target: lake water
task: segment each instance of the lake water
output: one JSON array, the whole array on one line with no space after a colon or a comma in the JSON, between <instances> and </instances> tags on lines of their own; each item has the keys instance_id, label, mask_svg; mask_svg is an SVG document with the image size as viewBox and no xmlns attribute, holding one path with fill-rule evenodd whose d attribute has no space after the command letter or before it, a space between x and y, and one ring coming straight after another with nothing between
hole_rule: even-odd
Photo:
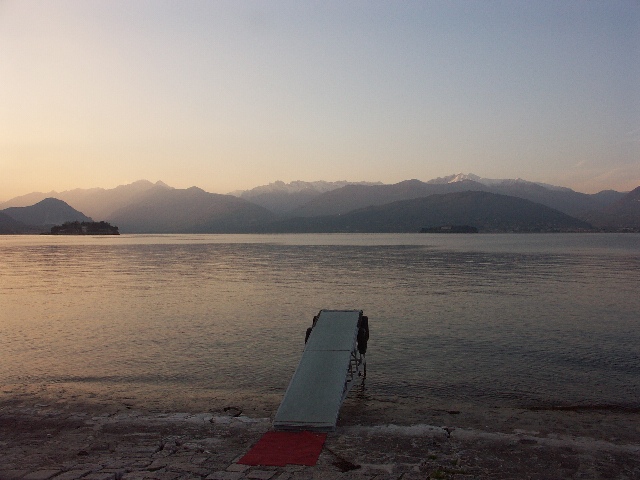
<instances>
[{"instance_id":1,"label":"lake water","mask_svg":"<svg viewBox=\"0 0 640 480\"><path fill-rule=\"evenodd\" d=\"M109 237L0 236L0 379L5 397L29 386L33 392L55 388L66 397L122 401L153 408L197 408L210 402L238 402L246 412L258 406L275 411L301 355L306 329L319 309L362 309L370 320L371 334L368 353L368 379L355 395L381 407L391 422L399 413L393 401L444 409L463 404L483 407L606 406L638 409L640 404L640 235L595 234L467 235L326 235L127 235Z\"/></svg>"}]
</instances>

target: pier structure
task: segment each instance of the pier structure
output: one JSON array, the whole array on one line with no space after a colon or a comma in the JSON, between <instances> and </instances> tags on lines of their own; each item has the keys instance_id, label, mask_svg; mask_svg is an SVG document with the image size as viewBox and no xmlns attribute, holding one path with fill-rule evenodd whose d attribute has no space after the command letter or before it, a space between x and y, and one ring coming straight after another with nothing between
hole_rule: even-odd
<instances>
[{"instance_id":1,"label":"pier structure","mask_svg":"<svg viewBox=\"0 0 640 480\"><path fill-rule=\"evenodd\" d=\"M335 430L340 408L349 391L358 380L363 381L366 375L366 352L368 336L368 317L364 316L362 310L321 310L314 319L312 327L308 330L305 347L300 361L286 391L273 423L275 430L306 430L323 432Z\"/></svg>"}]
</instances>

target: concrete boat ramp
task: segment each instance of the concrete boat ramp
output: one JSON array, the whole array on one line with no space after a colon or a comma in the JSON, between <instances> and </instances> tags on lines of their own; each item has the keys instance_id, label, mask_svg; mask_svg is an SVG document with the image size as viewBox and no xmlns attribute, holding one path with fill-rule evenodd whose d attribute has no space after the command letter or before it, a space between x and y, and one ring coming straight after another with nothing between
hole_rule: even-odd
<instances>
[{"instance_id":1,"label":"concrete boat ramp","mask_svg":"<svg viewBox=\"0 0 640 480\"><path fill-rule=\"evenodd\" d=\"M359 380L363 380L366 375L366 362L365 358L368 336L368 319L361 310L321 310L314 319L313 325L307 332L307 340L301 359L288 387L274 420L273 425L275 430L292 430L331 431L335 429L340 408L351 387Z\"/></svg>"}]
</instances>

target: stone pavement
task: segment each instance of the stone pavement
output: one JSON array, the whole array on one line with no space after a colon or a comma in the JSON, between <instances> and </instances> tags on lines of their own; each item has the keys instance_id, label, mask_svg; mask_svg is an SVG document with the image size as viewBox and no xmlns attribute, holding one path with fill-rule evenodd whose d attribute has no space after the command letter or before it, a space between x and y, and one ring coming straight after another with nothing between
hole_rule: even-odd
<instances>
[{"instance_id":1,"label":"stone pavement","mask_svg":"<svg viewBox=\"0 0 640 480\"><path fill-rule=\"evenodd\" d=\"M330 434L316 466L250 467L236 463L270 427L270 419L225 415L176 413L172 414L146 413L129 410L96 415L88 412L61 410L38 406L31 408L3 408L0 412L0 480L144 480L238 480L243 479L274 480L335 479L388 480L506 478L640 479L640 447L638 443L616 442L527 431L497 432L424 425L397 427L392 425L372 426L345 426Z\"/></svg>"}]
</instances>

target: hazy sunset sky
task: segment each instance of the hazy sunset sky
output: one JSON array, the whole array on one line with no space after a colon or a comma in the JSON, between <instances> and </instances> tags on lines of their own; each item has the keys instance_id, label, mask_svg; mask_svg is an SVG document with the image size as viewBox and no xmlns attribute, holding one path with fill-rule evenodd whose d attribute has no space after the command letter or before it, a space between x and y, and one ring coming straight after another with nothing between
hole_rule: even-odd
<instances>
[{"instance_id":1,"label":"hazy sunset sky","mask_svg":"<svg viewBox=\"0 0 640 480\"><path fill-rule=\"evenodd\" d=\"M196 185L210 192L225 193L281 180L362 180L392 183L411 178L426 180L463 171L490 178L522 178L565 186L590 194L604 189L629 190L640 185L640 3L636 1L346 1L58 1L0 0L0 201L34 191L115 186L145 179L184 188Z\"/></svg>"}]
</instances>

